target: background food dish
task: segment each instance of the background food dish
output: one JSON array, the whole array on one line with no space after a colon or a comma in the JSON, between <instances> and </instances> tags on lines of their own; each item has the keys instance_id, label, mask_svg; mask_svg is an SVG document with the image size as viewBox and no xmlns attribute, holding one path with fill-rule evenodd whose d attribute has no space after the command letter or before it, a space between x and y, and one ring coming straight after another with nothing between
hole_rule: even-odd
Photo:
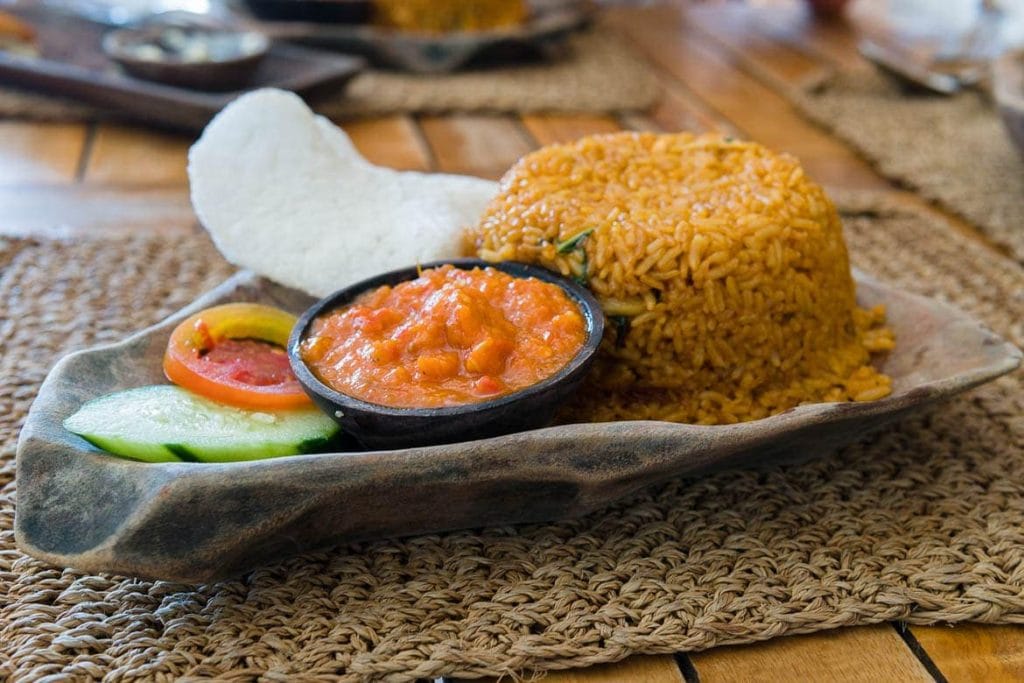
<instances>
[{"instance_id":1,"label":"background food dish","mask_svg":"<svg viewBox=\"0 0 1024 683\"><path fill-rule=\"evenodd\" d=\"M593 12L587 4L572 0L555 0L541 4L520 22L485 30L451 31L405 31L371 24L329 23L309 21L255 20L255 25L273 38L366 56L376 65L418 73L440 73L458 70L476 60L489 63L515 61L559 54L552 47L557 45L567 36L589 24Z\"/></svg>"}]
</instances>

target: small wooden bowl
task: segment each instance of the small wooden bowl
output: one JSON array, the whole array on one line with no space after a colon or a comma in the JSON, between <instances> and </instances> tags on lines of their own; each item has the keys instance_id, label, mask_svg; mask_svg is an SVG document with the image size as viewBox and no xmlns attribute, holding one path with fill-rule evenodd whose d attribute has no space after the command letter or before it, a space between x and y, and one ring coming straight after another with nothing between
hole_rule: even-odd
<instances>
[{"instance_id":1,"label":"small wooden bowl","mask_svg":"<svg viewBox=\"0 0 1024 683\"><path fill-rule=\"evenodd\" d=\"M201 27L184 27L155 24L139 28L127 28L111 31L104 36L102 46L107 56L118 64L129 74L138 78L183 87L205 90L229 90L241 88L248 83L270 48L270 39L257 32ZM158 45L165 33L172 30L187 31L236 41L242 46L237 55L225 58L214 58L192 61L172 58L148 59L139 57L137 52L138 46Z\"/></svg>"},{"instance_id":2,"label":"small wooden bowl","mask_svg":"<svg viewBox=\"0 0 1024 683\"><path fill-rule=\"evenodd\" d=\"M993 91L996 102L1007 131L1020 152L1024 156L1024 50L1014 50L1006 53L995 61L993 67Z\"/></svg>"},{"instance_id":3,"label":"small wooden bowl","mask_svg":"<svg viewBox=\"0 0 1024 683\"><path fill-rule=\"evenodd\" d=\"M455 259L392 271L363 281L334 293L316 303L300 317L289 340L288 349L292 369L310 397L347 432L367 448L383 450L474 440L542 427L551 421L559 405L576 390L592 364L604 332L604 316L599 303L586 288L545 268L514 262L490 263L476 259ZM558 285L579 307L586 325L586 339L582 348L558 373L538 383L508 395L484 402L437 408L398 408L366 402L335 390L318 379L302 359L299 348L315 318L347 305L363 293L384 285L392 285L417 278L420 268L434 268L446 264L465 269L491 267L518 278L531 277Z\"/></svg>"}]
</instances>

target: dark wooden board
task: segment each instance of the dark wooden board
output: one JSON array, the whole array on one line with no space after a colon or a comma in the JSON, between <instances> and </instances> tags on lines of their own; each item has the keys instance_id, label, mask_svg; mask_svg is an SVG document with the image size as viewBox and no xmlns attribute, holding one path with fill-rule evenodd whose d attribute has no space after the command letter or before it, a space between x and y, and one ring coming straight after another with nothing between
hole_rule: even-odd
<instances>
[{"instance_id":1,"label":"dark wooden board","mask_svg":"<svg viewBox=\"0 0 1024 683\"><path fill-rule=\"evenodd\" d=\"M268 87L290 90L310 99L326 91L337 91L366 65L362 58L334 53L328 53L287 45L274 45L244 90L213 92L183 88L135 78L127 75L103 53L101 39L108 27L71 16L21 12L38 32L39 58L25 57L0 51L0 85L10 85L74 99L151 123L198 131L225 105L246 90Z\"/></svg>"}]
</instances>

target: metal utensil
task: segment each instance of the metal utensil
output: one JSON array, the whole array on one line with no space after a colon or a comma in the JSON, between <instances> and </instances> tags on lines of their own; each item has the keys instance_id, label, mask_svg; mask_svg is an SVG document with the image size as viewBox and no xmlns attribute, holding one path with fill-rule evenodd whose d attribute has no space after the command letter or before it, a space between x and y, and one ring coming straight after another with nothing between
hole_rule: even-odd
<instances>
[{"instance_id":1,"label":"metal utensil","mask_svg":"<svg viewBox=\"0 0 1024 683\"><path fill-rule=\"evenodd\" d=\"M915 59L903 51L876 42L866 38L859 43L858 48L862 55L886 73L902 81L933 92L945 95L951 95L976 84L983 78L981 68L968 69L956 74L938 70Z\"/></svg>"},{"instance_id":2,"label":"metal utensil","mask_svg":"<svg viewBox=\"0 0 1024 683\"><path fill-rule=\"evenodd\" d=\"M972 28L964 34L953 49L940 53L927 49L927 45L918 45L916 50L895 40L864 38L858 46L860 53L886 73L901 81L938 94L951 95L966 88L979 87L986 91L990 61L999 55L1005 48L999 37L1006 15L996 0L980 0L979 14Z\"/></svg>"}]
</instances>

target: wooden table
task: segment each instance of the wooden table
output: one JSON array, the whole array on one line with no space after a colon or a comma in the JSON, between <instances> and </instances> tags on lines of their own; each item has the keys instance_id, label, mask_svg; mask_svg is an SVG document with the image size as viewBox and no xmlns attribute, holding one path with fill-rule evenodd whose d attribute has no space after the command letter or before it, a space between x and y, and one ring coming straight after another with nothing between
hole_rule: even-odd
<instances>
[{"instance_id":1,"label":"wooden table","mask_svg":"<svg viewBox=\"0 0 1024 683\"><path fill-rule=\"evenodd\" d=\"M624 116L394 116L343 124L359 148L372 162L402 169L437 170L498 178L518 157L539 145L622 129L725 131L798 155L812 176L831 189L870 189L889 193L903 201L924 204L879 176L847 146L800 116L777 91L819 77L832 67L866 68L855 49L856 39L845 24L814 20L797 1L762 3L711 2L682 6L611 10L605 19L647 55L666 92L663 102L648 113ZM198 230L188 199L185 158L191 138L113 124L48 124L2 121L0 125L0 234L79 236L149 231L170 234ZM645 683L677 683L681 681L996 681L1024 680L1024 628L976 626L906 628L899 624L887 624L778 639L759 645L720 648L690 655L636 656L617 664L551 674L550 683L633 681ZM956 223L965 233L985 243L984 238L962 223Z\"/></svg>"}]
</instances>

